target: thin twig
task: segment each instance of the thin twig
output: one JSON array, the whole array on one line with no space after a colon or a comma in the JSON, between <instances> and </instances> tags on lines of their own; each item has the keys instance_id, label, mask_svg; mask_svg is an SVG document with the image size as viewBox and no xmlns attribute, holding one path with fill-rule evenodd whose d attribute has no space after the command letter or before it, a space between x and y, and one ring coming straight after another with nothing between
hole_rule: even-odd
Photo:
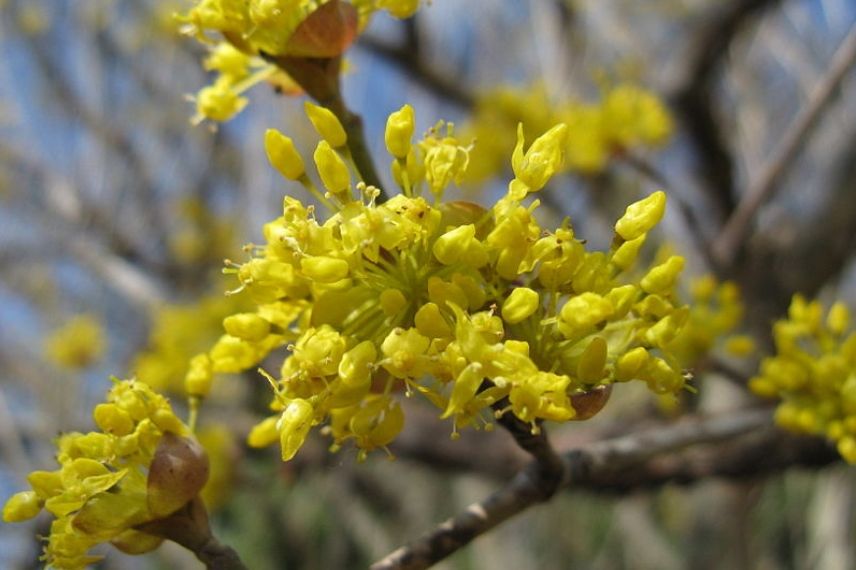
<instances>
[{"instance_id":1,"label":"thin twig","mask_svg":"<svg viewBox=\"0 0 856 570\"><path fill-rule=\"evenodd\" d=\"M723 220L732 212L735 205L734 188L734 158L720 126L721 122L715 113L714 96L717 73L734 40L752 18L782 1L780 0L735 0L729 3L717 3L717 13L704 18L705 25L693 35L697 39L689 50L686 78L671 98L676 111L681 115L683 128L689 136L688 142L694 147L702 182L706 193L716 205L718 217Z\"/></svg>"},{"instance_id":2,"label":"thin twig","mask_svg":"<svg viewBox=\"0 0 856 570\"><path fill-rule=\"evenodd\" d=\"M780 187L776 183L795 158L816 125L821 114L827 107L848 71L856 62L856 24L854 24L834 55L826 74L811 94L807 105L801 109L773 152L770 158L762 168L759 176L748 189L735 211L728 220L713 247L714 256L724 268L733 263L744 243L756 214L763 204L771 198Z\"/></svg>"},{"instance_id":3,"label":"thin twig","mask_svg":"<svg viewBox=\"0 0 856 570\"><path fill-rule=\"evenodd\" d=\"M722 442L772 424L772 416L769 410L751 409L711 418L680 422L658 429L601 442L564 454L561 458L564 473L563 484L568 486L587 481L594 475L632 467L661 454L665 454L697 444ZM372 570L416 570L426 568L451 554L477 537L545 499L539 474L540 461L532 462L503 487L482 501L471 505L462 512L442 523L433 530L410 544L395 551L372 566Z\"/></svg>"}]
</instances>

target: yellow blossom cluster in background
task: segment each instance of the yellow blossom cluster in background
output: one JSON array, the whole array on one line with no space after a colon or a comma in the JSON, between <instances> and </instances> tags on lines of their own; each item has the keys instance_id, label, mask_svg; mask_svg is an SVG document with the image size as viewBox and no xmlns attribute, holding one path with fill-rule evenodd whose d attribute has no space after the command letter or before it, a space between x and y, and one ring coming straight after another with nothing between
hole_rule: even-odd
<instances>
[{"instance_id":1,"label":"yellow blossom cluster in background","mask_svg":"<svg viewBox=\"0 0 856 570\"><path fill-rule=\"evenodd\" d=\"M180 224L177 230L171 234L168 243L172 256L180 263L189 265L193 264L208 267L213 267L238 250L237 226L233 218L219 215L211 210L204 202L197 197L181 199L176 206Z\"/></svg>"},{"instance_id":2,"label":"yellow blossom cluster in background","mask_svg":"<svg viewBox=\"0 0 856 570\"><path fill-rule=\"evenodd\" d=\"M167 516L191 500L203 485L207 476L207 461L188 437L188 428L174 414L167 400L141 382L116 380L105 402L96 406L92 415L99 430L84 434L75 432L61 435L57 442L59 470L53 471L34 471L27 477L32 490L14 494L3 507L4 522L17 522L34 518L43 508L54 516L43 557L49 567L67 570L81 569L101 559L87 552L97 544L108 542L129 553L141 553L157 547L163 539L134 529L140 525ZM175 454L177 449L190 471L178 473L180 462L166 461L166 468L156 468L153 464L157 455Z\"/></svg>"},{"instance_id":3,"label":"yellow blossom cluster in background","mask_svg":"<svg viewBox=\"0 0 856 570\"><path fill-rule=\"evenodd\" d=\"M563 170L592 175L605 169L611 158L626 152L661 147L670 139L674 127L670 114L660 99L650 91L627 82L604 87L599 101L590 103L574 98L552 102L542 85L526 88L502 87L483 94L478 100L472 121L465 129L466 136L475 138L478 142L472 153L468 179L475 183L505 171L507 167L506 158L515 145L514 130L519 122L525 125L527 138L544 131L557 122L565 122L568 126L566 157Z\"/></svg>"},{"instance_id":4,"label":"yellow blossom cluster in background","mask_svg":"<svg viewBox=\"0 0 856 570\"><path fill-rule=\"evenodd\" d=\"M184 393L184 378L188 372L191 359L197 354L208 350L222 334L222 322L225 317L239 311L247 305L246 301L217 292L192 303L163 305L153 312L151 329L147 348L138 354L130 369L136 377L159 392Z\"/></svg>"},{"instance_id":5,"label":"yellow blossom cluster in background","mask_svg":"<svg viewBox=\"0 0 856 570\"><path fill-rule=\"evenodd\" d=\"M202 120L227 121L247 105L247 99L241 94L261 81L269 81L285 92L300 92L299 88L280 68L264 59L281 57L304 58L330 58L340 56L365 26L374 12L384 10L398 18L409 18L419 7L419 0L199 0L179 19L184 23L184 31L210 45L212 50L204 65L207 70L218 72L212 85L204 88L195 96L197 112L194 123Z\"/></svg>"},{"instance_id":6,"label":"yellow blossom cluster in background","mask_svg":"<svg viewBox=\"0 0 856 570\"><path fill-rule=\"evenodd\" d=\"M787 319L776 322L773 331L777 355L763 359L759 374L750 380L750 388L760 396L782 398L776 412L776 422L784 428L798 432L825 436L835 442L840 453L850 463L856 463L856 333L853 329L850 312L843 303L835 303L827 312L818 301L809 301L797 294L792 301Z\"/></svg>"},{"instance_id":7,"label":"yellow blossom cluster in background","mask_svg":"<svg viewBox=\"0 0 856 570\"><path fill-rule=\"evenodd\" d=\"M102 325L94 315L88 314L83 314L72 317L64 324L50 333L45 339L43 347L45 357L60 368L72 371L82 370L96 363L103 355L106 348L106 341Z\"/></svg>"},{"instance_id":8,"label":"yellow blossom cluster in background","mask_svg":"<svg viewBox=\"0 0 856 570\"><path fill-rule=\"evenodd\" d=\"M669 345L669 349L685 367L689 368L699 363L718 345L722 346L729 355L740 357L748 356L756 347L749 336L734 333L742 322L745 310L737 285L731 281L718 282L711 274L692 280L690 287L689 317L683 330Z\"/></svg>"},{"instance_id":9,"label":"yellow blossom cluster in background","mask_svg":"<svg viewBox=\"0 0 856 570\"><path fill-rule=\"evenodd\" d=\"M614 241L609 251L588 251L567 218L557 229L542 228L534 215L540 202L527 200L562 169L570 128L560 123L526 146L521 127L511 160L514 176L504 197L488 209L471 203L442 201L446 188L464 178L471 153L442 122L414 144L414 116L409 105L389 117L385 138L395 179L403 192L381 203L379 190L357 181L344 151L347 137L331 112L309 106L311 120L322 137L313 156L324 194L309 179L303 160L288 137L272 129L265 138L269 159L284 177L301 182L329 211L325 216L295 198L285 197L282 216L264 226L265 245L257 247L252 259L231 269L239 280L239 291L253 300L257 310L228 317L225 322L237 365L250 366L287 338L289 353L276 377L267 375L274 390L273 415L257 426L249 436L250 445L263 446L279 441L283 459L293 458L313 426L324 424L335 449L350 441L364 454L392 442L405 420L399 397L420 394L454 422L452 428L490 426L496 414L512 413L538 430L541 421L584 419L596 411L574 407L615 382L642 380L657 394L674 393L685 388L683 369L668 347L688 318L689 310L676 301L674 289L685 260L674 255L630 279L634 261L648 234L664 214L666 196L659 191L630 206L616 223Z\"/></svg>"}]
</instances>

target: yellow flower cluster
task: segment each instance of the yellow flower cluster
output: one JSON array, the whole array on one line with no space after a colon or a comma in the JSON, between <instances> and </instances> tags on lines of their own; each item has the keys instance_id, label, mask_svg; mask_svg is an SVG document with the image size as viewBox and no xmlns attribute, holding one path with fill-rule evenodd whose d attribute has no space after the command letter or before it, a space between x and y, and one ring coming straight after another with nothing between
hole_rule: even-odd
<instances>
[{"instance_id":1,"label":"yellow flower cluster","mask_svg":"<svg viewBox=\"0 0 856 570\"><path fill-rule=\"evenodd\" d=\"M856 463L856 333L853 329L849 309L842 303L835 303L824 316L824 309L818 301L809 302L797 294L791 302L788 319L775 323L773 331L777 354L762 361L759 375L750 380L750 388L757 394L764 397L778 397L782 399L776 411L776 421L782 428L804 433L823 435L836 442L839 452L850 463Z\"/></svg>"},{"instance_id":2,"label":"yellow flower cluster","mask_svg":"<svg viewBox=\"0 0 856 570\"><path fill-rule=\"evenodd\" d=\"M222 334L222 322L224 318L241 310L248 304L239 298L223 296L222 292L202 298L195 303L179 304L167 304L160 307L154 312L147 348L137 355L131 369L136 378L152 387L159 392L184 393L184 379L190 368L191 359L199 353L207 351Z\"/></svg>"},{"instance_id":3,"label":"yellow flower cluster","mask_svg":"<svg viewBox=\"0 0 856 570\"><path fill-rule=\"evenodd\" d=\"M268 354L270 334L290 332L294 339L277 378L267 376L274 389L273 415L256 426L248 438L253 447L280 442L284 461L294 457L312 427L324 423L335 448L352 441L363 455L391 443L405 422L398 394L423 394L455 427L491 425L495 414L513 413L536 431L541 421L583 419L593 412L574 409L574 402L617 381L644 380L656 394L680 391L686 383L680 365L667 348L687 319L688 310L675 302L674 287L685 261L674 255L630 281L629 272L647 234L662 218L667 197L659 191L630 206L615 225L615 238L609 251L587 251L567 219L556 229L541 228L534 215L539 202L524 202L562 168L570 128L559 123L526 147L521 127L512 157L513 178L505 195L489 210L471 203L442 201L445 188L464 177L471 150L440 124L414 145L413 110L407 105L388 119L385 142L394 159L391 171L403 192L380 204L378 189L353 182L353 172L337 150L336 129L327 122L313 159L326 192L322 196L306 175L304 162L286 136L271 130L266 139L269 157L281 174L299 181L331 209L329 218L319 221L314 207L286 196L282 216L264 226L265 243L247 263L231 269L240 281L240 289L258 304L256 311L230 317L225 324L231 335L261 355ZM286 308L292 318L287 324L272 308Z\"/></svg>"},{"instance_id":4,"label":"yellow flower cluster","mask_svg":"<svg viewBox=\"0 0 856 570\"><path fill-rule=\"evenodd\" d=\"M669 349L684 367L688 368L698 364L718 343L722 343L726 352L735 356L746 356L754 350L754 343L748 336L733 334L743 319L744 307L737 285L732 281L719 282L710 274L692 281L691 286L691 297L689 317L683 330L669 345Z\"/></svg>"},{"instance_id":5,"label":"yellow flower cluster","mask_svg":"<svg viewBox=\"0 0 856 570\"><path fill-rule=\"evenodd\" d=\"M133 553L140 553L157 547L162 539L133 529L140 525L167 516L191 500L203 485L207 476L207 461L193 441L186 438L188 429L174 414L167 400L142 383L116 380L105 402L95 406L93 417L100 431L64 434L57 440L59 469L55 471L34 471L27 476L32 490L14 494L3 507L4 522L19 522L35 517L43 508L54 516L44 554L48 566L60 569L81 569L101 559L87 552L97 544L109 541L121 549ZM165 455L181 458L186 469L177 466L180 462L168 460ZM157 467L158 455L167 467Z\"/></svg>"},{"instance_id":6,"label":"yellow flower cluster","mask_svg":"<svg viewBox=\"0 0 856 570\"><path fill-rule=\"evenodd\" d=\"M44 343L44 352L47 359L62 368L74 371L87 368L99 360L102 356L106 347L106 342L101 324L92 314L82 314L74 317L48 335Z\"/></svg>"},{"instance_id":7,"label":"yellow flower cluster","mask_svg":"<svg viewBox=\"0 0 856 570\"><path fill-rule=\"evenodd\" d=\"M667 142L673 131L672 120L666 108L656 95L638 86L622 83L604 89L600 102L588 103L574 99L557 102L551 101L543 87L523 88L501 88L483 95L477 103L473 122L466 130L479 142L472 156L472 165L468 177L474 181L480 181L503 171L506 165L505 158L514 145L513 129L519 123L526 125L530 132L525 133L528 137L538 132L542 132L557 122L565 122L569 128L564 169L585 174L601 172L612 157L628 150L660 147Z\"/></svg>"},{"instance_id":8,"label":"yellow flower cluster","mask_svg":"<svg viewBox=\"0 0 856 570\"><path fill-rule=\"evenodd\" d=\"M228 216L223 216L211 210L205 202L197 197L187 197L178 201L175 208L179 215L176 231L172 232L168 239L169 250L174 259L185 266L210 267L215 266L238 249L237 228L236 220Z\"/></svg>"},{"instance_id":9,"label":"yellow flower cluster","mask_svg":"<svg viewBox=\"0 0 856 570\"><path fill-rule=\"evenodd\" d=\"M374 12L384 9L397 18L408 18L419 8L419 0L197 0L192 8L179 18L185 23L184 31L214 46L204 68L218 73L217 80L196 95L197 113L194 122L203 120L226 121L242 110L248 102L241 94L257 83L267 80L289 93L300 90L288 76L273 64L265 62L262 57L292 57L325 58L340 56L364 27ZM219 34L215 40L211 33Z\"/></svg>"}]
</instances>

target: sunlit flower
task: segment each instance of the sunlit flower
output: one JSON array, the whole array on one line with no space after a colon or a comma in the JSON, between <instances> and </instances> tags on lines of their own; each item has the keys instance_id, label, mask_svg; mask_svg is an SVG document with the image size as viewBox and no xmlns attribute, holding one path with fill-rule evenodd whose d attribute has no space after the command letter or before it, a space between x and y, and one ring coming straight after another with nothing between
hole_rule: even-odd
<instances>
[{"instance_id":1,"label":"sunlit flower","mask_svg":"<svg viewBox=\"0 0 856 570\"><path fill-rule=\"evenodd\" d=\"M406 106L389 120L386 138L402 193L378 204L378 190L353 181L354 174L327 139L320 142L314 159L327 193L321 196L304 175L297 178L331 210L325 219L295 198L285 197L282 216L264 226L266 245L254 248L254 257L229 269L239 280L239 291L257 302L256 317L249 311L225 319L230 342L220 342L210 353L215 365L229 358L229 369L250 368L272 350L267 338L273 333L293 335L278 376L267 376L274 390L273 413L250 434L250 445L280 443L283 460L293 458L315 425L332 437L334 450L350 442L364 453L388 445L406 421L398 400L402 395L421 394L458 428L490 426L496 414L513 413L537 431L542 420L567 421L578 416L573 401L617 382L641 379L658 395L681 391L686 381L680 364L668 347L686 321L688 312L675 300L674 287L684 261L676 255L641 272L629 272L644 237L663 217L666 196L660 191L630 206L617 222L613 247L607 252L590 251L575 236L569 219L553 230L542 229L535 217L538 201L529 201L561 167L567 127L559 124L528 144L521 130L512 161L515 174L507 193L491 208L442 200L447 187L460 181L467 166L470 148L441 123L415 144L405 139L412 130L412 112ZM301 309L302 313L274 328L266 312L273 303ZM289 149L287 162L298 163ZM587 408L582 419L595 413Z\"/></svg>"},{"instance_id":2,"label":"sunlit flower","mask_svg":"<svg viewBox=\"0 0 856 570\"><path fill-rule=\"evenodd\" d=\"M842 303L835 303L827 312L818 301L808 301L800 295L795 295L791 303L788 318L775 323L773 331L777 355L763 359L759 374L750 380L750 388L759 395L766 397L777 397L782 400L776 411L776 422L784 428L798 432L823 435L835 442L840 453L848 463L856 463L856 333L853 329L849 309Z\"/></svg>"},{"instance_id":3,"label":"sunlit flower","mask_svg":"<svg viewBox=\"0 0 856 570\"><path fill-rule=\"evenodd\" d=\"M96 406L93 416L99 431L63 434L57 441L59 469L55 471L34 471L27 477L32 489L12 496L4 505L3 516L5 522L17 522L35 517L43 508L56 518L51 525L43 558L50 567L68 570L82 569L101 558L88 553L98 543L112 542L123 550L129 548L138 554L157 547L163 539L137 531L135 527L170 515L193 499L204 485L208 475L208 461L198 444L190 438L188 428L174 414L167 400L141 382L116 380L105 402Z\"/></svg>"}]
</instances>

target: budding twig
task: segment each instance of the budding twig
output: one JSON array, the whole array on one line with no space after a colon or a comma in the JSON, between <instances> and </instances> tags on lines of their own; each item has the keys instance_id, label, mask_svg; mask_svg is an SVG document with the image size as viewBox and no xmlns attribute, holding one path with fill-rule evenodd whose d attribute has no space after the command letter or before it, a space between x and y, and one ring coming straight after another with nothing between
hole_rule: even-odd
<instances>
[{"instance_id":1,"label":"budding twig","mask_svg":"<svg viewBox=\"0 0 856 570\"><path fill-rule=\"evenodd\" d=\"M380 190L379 202L385 200L386 196L371 157L365 136L361 117L348 109L342 95L339 77L340 75L341 57L329 58L315 58L282 56L267 58L281 68L293 79L314 99L322 106L332 111L343 127L347 135L347 146L356 167L364 182L369 186L374 186Z\"/></svg>"}]
</instances>

